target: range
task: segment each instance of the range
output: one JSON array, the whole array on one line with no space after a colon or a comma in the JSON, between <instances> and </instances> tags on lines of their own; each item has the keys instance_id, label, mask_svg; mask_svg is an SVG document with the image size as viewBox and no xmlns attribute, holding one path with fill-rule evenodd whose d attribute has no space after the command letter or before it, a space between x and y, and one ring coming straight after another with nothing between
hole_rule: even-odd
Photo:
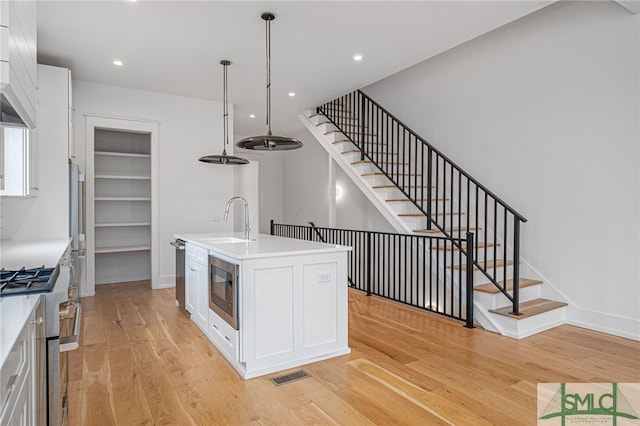
<instances>
[{"instance_id":1,"label":"range","mask_svg":"<svg viewBox=\"0 0 640 426\"><path fill-rule=\"evenodd\" d=\"M54 267L44 267L10 269L0 268L0 303L11 303L11 299L27 294L40 294L40 303L36 312L35 370L36 384L34 392L37 424L57 425L65 425L68 406L67 396L68 390L68 351L77 349L80 328L81 306L78 300L78 278L76 273L77 253L68 248L59 263Z\"/></svg>"},{"instance_id":2,"label":"range","mask_svg":"<svg viewBox=\"0 0 640 426\"><path fill-rule=\"evenodd\" d=\"M28 293L41 293L51 291L59 273L59 266L52 268L47 268L45 266L28 269L24 267L18 270L5 270L4 268L0 270L0 297L25 294Z\"/></svg>"}]
</instances>

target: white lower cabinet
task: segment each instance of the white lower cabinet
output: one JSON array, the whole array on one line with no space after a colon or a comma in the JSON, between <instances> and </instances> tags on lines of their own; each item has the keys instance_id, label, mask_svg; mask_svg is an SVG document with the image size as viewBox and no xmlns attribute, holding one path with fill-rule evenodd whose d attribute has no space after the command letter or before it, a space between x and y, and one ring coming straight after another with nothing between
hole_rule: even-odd
<instances>
[{"instance_id":1,"label":"white lower cabinet","mask_svg":"<svg viewBox=\"0 0 640 426\"><path fill-rule=\"evenodd\" d=\"M192 319L200 328L205 334L208 334L209 320L209 307L208 302L209 298L208 273L208 250L186 243L185 272L185 284L186 298L185 303L187 311L191 314Z\"/></svg>"},{"instance_id":2,"label":"white lower cabinet","mask_svg":"<svg viewBox=\"0 0 640 426\"><path fill-rule=\"evenodd\" d=\"M0 426L29 426L35 424L35 387L34 378L35 352L35 313L32 313L12 350L7 357L0 374L2 390L0 404Z\"/></svg>"},{"instance_id":3,"label":"white lower cabinet","mask_svg":"<svg viewBox=\"0 0 640 426\"><path fill-rule=\"evenodd\" d=\"M209 336L216 345L228 359L235 361L239 360L238 332L224 320L217 315L214 311L209 310Z\"/></svg>"}]
</instances>

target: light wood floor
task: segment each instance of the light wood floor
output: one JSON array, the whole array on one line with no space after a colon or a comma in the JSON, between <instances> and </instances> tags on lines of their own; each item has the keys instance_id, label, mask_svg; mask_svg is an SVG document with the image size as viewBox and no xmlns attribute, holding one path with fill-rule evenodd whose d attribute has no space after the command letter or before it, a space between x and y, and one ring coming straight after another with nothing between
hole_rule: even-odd
<instances>
[{"instance_id":1,"label":"light wood floor","mask_svg":"<svg viewBox=\"0 0 640 426\"><path fill-rule=\"evenodd\" d=\"M295 425L318 424L361 425L420 425L443 424L470 425L536 425L536 383L541 382L640 382L640 343L570 326L563 326L520 341L510 339L480 329L468 330L459 323L354 292L349 293L349 341L353 354L305 366L312 377L276 387L267 379L278 374L244 381L194 325L176 309L173 289L151 291L147 282L96 286L96 297L83 298L83 329L80 349L70 354L70 425L219 425Z\"/></svg>"}]
</instances>

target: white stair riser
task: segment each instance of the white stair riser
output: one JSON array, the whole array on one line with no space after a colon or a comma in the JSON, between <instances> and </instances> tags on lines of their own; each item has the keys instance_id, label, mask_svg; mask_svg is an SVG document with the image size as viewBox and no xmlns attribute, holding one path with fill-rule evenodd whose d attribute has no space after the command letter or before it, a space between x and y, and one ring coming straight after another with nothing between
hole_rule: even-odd
<instances>
[{"instance_id":1,"label":"white stair riser","mask_svg":"<svg viewBox=\"0 0 640 426\"><path fill-rule=\"evenodd\" d=\"M475 301L487 309L496 309L507 305L511 302L501 293L492 294L476 291L474 294ZM540 288L539 284L534 286L526 287L520 290L520 302L523 302L536 299L540 297Z\"/></svg>"},{"instance_id":2,"label":"white stair riser","mask_svg":"<svg viewBox=\"0 0 640 426\"><path fill-rule=\"evenodd\" d=\"M516 320L512 318L500 315L489 313L500 327L502 334L513 338L520 339L533 335L565 323L566 313L566 307L562 307L547 312L523 319Z\"/></svg>"},{"instance_id":3,"label":"white stair riser","mask_svg":"<svg viewBox=\"0 0 640 426\"><path fill-rule=\"evenodd\" d=\"M365 174L378 172L380 171L376 166L371 163L357 163L355 164L351 164L351 165L356 172L356 173L361 174Z\"/></svg>"},{"instance_id":4,"label":"white stair riser","mask_svg":"<svg viewBox=\"0 0 640 426\"><path fill-rule=\"evenodd\" d=\"M341 141L347 138L345 134L341 132L337 131L330 131L323 133L327 140L332 143L337 141ZM386 145L377 144L377 139L375 135L367 135L365 138L365 144L380 147L385 147Z\"/></svg>"},{"instance_id":5,"label":"white stair riser","mask_svg":"<svg viewBox=\"0 0 640 426\"><path fill-rule=\"evenodd\" d=\"M402 202L392 201L387 203L388 207L397 214L408 213L418 213L419 211L418 207L411 202ZM431 204L434 210L437 203L439 211L445 210L445 211L449 209L447 201L432 201ZM425 211L427 208L427 204L425 201L423 204ZM387 199L393 199L392 197Z\"/></svg>"}]
</instances>

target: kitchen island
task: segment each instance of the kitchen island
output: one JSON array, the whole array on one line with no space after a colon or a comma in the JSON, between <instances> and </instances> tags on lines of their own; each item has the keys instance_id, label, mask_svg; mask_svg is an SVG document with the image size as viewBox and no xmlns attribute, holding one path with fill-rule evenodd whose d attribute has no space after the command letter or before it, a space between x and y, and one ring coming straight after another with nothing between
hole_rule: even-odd
<instances>
[{"instance_id":1,"label":"kitchen island","mask_svg":"<svg viewBox=\"0 0 640 426\"><path fill-rule=\"evenodd\" d=\"M348 345L347 260L348 247L259 234L246 241L243 233L228 233L222 234L201 233L174 235L186 242L186 307L196 324L240 374L243 378L247 379L350 353ZM236 267L237 283L232 296L227 298L233 300L233 313L236 320L235 324L223 315L211 300L211 282L216 280L216 273L209 260L211 256ZM220 292L214 289L213 294L217 297Z\"/></svg>"}]
</instances>

